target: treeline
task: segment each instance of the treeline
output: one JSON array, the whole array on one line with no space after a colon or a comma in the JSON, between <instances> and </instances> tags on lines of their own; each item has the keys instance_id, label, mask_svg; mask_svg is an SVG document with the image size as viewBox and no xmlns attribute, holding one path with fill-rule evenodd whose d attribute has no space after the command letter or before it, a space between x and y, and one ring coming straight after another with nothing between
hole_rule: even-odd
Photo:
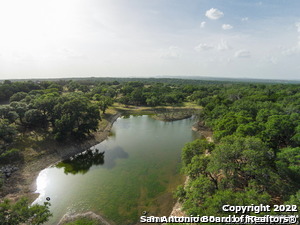
<instances>
[{"instance_id":1,"label":"treeline","mask_svg":"<svg viewBox=\"0 0 300 225\"><path fill-rule=\"evenodd\" d=\"M91 133L97 130L101 118L100 111L104 116L107 109L114 103L139 106L177 105L189 100L189 98L198 87L186 84L178 85L167 83L148 82L144 83L137 81L130 81L121 83L117 81L103 82L92 82L88 80L72 81L74 80L60 80L58 81L19 81L17 82L5 81L0 85L0 99L1 103L0 108L0 164L10 163L21 158L21 153L19 149L14 146L16 142L24 138L24 134L28 134L32 131L45 134L57 141L80 141L91 135Z\"/></svg>"},{"instance_id":2,"label":"treeline","mask_svg":"<svg viewBox=\"0 0 300 225\"><path fill-rule=\"evenodd\" d=\"M22 81L12 82L7 80L0 84L0 170L4 164L21 163L23 155L23 151L27 146L23 148L16 148L24 139L34 133L60 142L73 141L80 141L89 136L92 132L97 130L101 116L105 115L107 108L114 103L128 105L145 106L172 105L179 104L187 100L191 93L198 88L188 85L165 83L132 81L120 82L115 80L106 82L100 81L81 80L77 81L70 80L48 81ZM23 199L14 203L5 200L0 202L0 224L41 224L49 219L50 214L48 204L41 206L36 205L32 206L28 206L28 201ZM0 189L3 184L4 179L0 173ZM103 163L103 157L98 157L97 160ZM8 177L8 173L2 174Z\"/></svg>"},{"instance_id":3,"label":"treeline","mask_svg":"<svg viewBox=\"0 0 300 225\"><path fill-rule=\"evenodd\" d=\"M191 178L187 187L178 189L177 194L188 214L199 215L226 215L221 209L222 204L242 205L286 203L299 205L300 151L300 85L286 84L263 84L255 83L251 84L210 81L199 81L175 79L163 79L129 80L123 79L102 81L104 80L84 80L32 81L20 81L16 82L4 81L0 86L0 144L0 165L20 160L21 150L16 148L15 143L31 132L42 133L47 135L57 141L73 141L85 139L98 129L101 118L107 113L107 109L114 104L141 106L179 106L187 102L198 103L203 109L200 114L200 121L204 121L206 126L212 128L214 144L203 140L197 140L186 145L182 154L184 172Z\"/></svg>"},{"instance_id":4,"label":"treeline","mask_svg":"<svg viewBox=\"0 0 300 225\"><path fill-rule=\"evenodd\" d=\"M222 205L256 205L293 204L299 206L300 202L300 119L300 85L263 85L259 84L241 85L231 85L204 87L199 91L194 92L193 97L198 103L204 107L200 116L200 121L204 121L205 125L213 130L213 143L209 143L205 140L195 140L184 147L182 154L185 174L191 178L186 187L180 186L176 194L183 203L183 207L188 214L204 216L225 216L229 213L222 211Z\"/></svg>"}]
</instances>

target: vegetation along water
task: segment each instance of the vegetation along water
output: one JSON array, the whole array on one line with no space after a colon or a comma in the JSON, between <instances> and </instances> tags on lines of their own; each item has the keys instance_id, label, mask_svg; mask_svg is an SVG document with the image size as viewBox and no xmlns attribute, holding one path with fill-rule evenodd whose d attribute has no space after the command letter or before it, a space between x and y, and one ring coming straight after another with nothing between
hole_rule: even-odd
<instances>
[{"instance_id":1,"label":"vegetation along water","mask_svg":"<svg viewBox=\"0 0 300 225\"><path fill-rule=\"evenodd\" d=\"M185 143L194 139L196 134L191 129L194 119L188 119L171 122L156 121L148 116L131 116L127 118L119 118L115 123L112 130L112 135L105 141L91 148L93 153L86 153L59 163L42 171L37 179L37 186L40 197L34 202L43 203L46 197L50 197L52 217L49 224L55 224L66 213L93 211L118 224L132 224L138 221L139 216L145 211L152 215L159 216L168 215L174 203L172 192L177 186L183 182L183 177L179 174L181 149ZM102 159L101 152L105 152ZM97 160L97 149L99 151Z\"/></svg>"},{"instance_id":2,"label":"vegetation along water","mask_svg":"<svg viewBox=\"0 0 300 225\"><path fill-rule=\"evenodd\" d=\"M183 211L188 214L203 215L226 216L231 214L221 210L223 204L238 205L262 204L266 205L285 204L300 205L300 161L300 86L297 82L284 84L279 81L222 81L170 79L145 79L91 78L91 79L16 81L3 81L0 85L0 189L0 224L42 224L48 220L49 224L55 224L65 213L94 211L112 224L134 224L143 211L147 211L150 215L168 215L173 205L172 193L179 184L176 193L177 199L181 202ZM197 114L195 119L199 129L210 129L213 133L210 143L196 138L191 129L192 119L164 122L151 119L173 120L187 118L192 114ZM108 139L98 145L96 143L104 140L109 130L112 119L118 114L152 114L157 115L122 118L117 120ZM36 201L42 204L33 206L29 204L37 197L32 197L31 185L41 169L38 179L38 190L41 194ZM184 177L179 172L182 163L183 173L189 177L187 184L183 186ZM62 161L47 169L41 170L57 161ZM93 146L90 151L74 155ZM20 199L23 195L29 199Z\"/></svg>"}]
</instances>

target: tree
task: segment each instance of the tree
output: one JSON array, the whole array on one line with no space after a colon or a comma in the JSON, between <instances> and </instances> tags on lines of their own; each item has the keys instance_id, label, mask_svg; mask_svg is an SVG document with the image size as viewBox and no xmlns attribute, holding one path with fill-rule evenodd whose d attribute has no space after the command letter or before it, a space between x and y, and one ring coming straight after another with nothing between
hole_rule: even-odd
<instances>
[{"instance_id":1,"label":"tree","mask_svg":"<svg viewBox=\"0 0 300 225\"><path fill-rule=\"evenodd\" d=\"M280 178L277 176L271 177L274 173L271 166L274 159L274 155L264 143L260 139L253 137L245 137L229 136L222 139L220 144L215 149L212 153L210 162L207 169L212 173L220 173L223 178L222 181L223 188L246 188L251 180L255 180L259 185L265 187L261 190L264 190L271 187L270 180ZM272 184L276 184L275 180Z\"/></svg>"},{"instance_id":2,"label":"tree","mask_svg":"<svg viewBox=\"0 0 300 225\"><path fill-rule=\"evenodd\" d=\"M5 199L0 203L0 224L5 225L17 225L27 223L25 224L38 225L43 224L43 223L48 221L50 216L52 216L49 209L50 204L46 202L42 205L35 205L29 206L29 203L27 199L23 198L13 204L9 200Z\"/></svg>"},{"instance_id":3,"label":"tree","mask_svg":"<svg viewBox=\"0 0 300 225\"><path fill-rule=\"evenodd\" d=\"M18 92L14 94L10 97L10 102L16 101L20 101L25 98L28 94L24 92Z\"/></svg>"},{"instance_id":4,"label":"tree","mask_svg":"<svg viewBox=\"0 0 300 225\"><path fill-rule=\"evenodd\" d=\"M10 103L10 106L14 112L15 111L18 114L21 124L23 124L23 119L27 110L28 110L28 105L26 103L20 102L14 102Z\"/></svg>"},{"instance_id":5,"label":"tree","mask_svg":"<svg viewBox=\"0 0 300 225\"><path fill-rule=\"evenodd\" d=\"M274 148L275 149L282 147L287 147L291 142L291 138L293 137L295 128L293 121L291 121L289 115L273 115L268 118L268 120L265 124L265 129L262 134L262 138L263 140L268 142L270 147Z\"/></svg>"},{"instance_id":6,"label":"tree","mask_svg":"<svg viewBox=\"0 0 300 225\"><path fill-rule=\"evenodd\" d=\"M159 98L158 98L155 96L151 96L150 98L149 96L146 100L147 105L152 106L156 106L160 104Z\"/></svg>"},{"instance_id":7,"label":"tree","mask_svg":"<svg viewBox=\"0 0 300 225\"><path fill-rule=\"evenodd\" d=\"M100 111L101 109L104 115L106 110L106 109L113 104L113 99L110 97L97 94L95 96L94 94L94 99L97 100L100 108Z\"/></svg>"},{"instance_id":8,"label":"tree","mask_svg":"<svg viewBox=\"0 0 300 225\"><path fill-rule=\"evenodd\" d=\"M45 116L47 120L51 122L52 126L54 126L55 117L55 113L54 108L57 104L58 103L59 95L58 93L49 93L40 96L33 101L33 107L41 111L44 116Z\"/></svg>"},{"instance_id":9,"label":"tree","mask_svg":"<svg viewBox=\"0 0 300 225\"><path fill-rule=\"evenodd\" d=\"M16 121L16 120L19 116L14 110L13 112L13 108L11 106L7 105L3 105L1 106L0 107L0 118L2 119L6 119L10 122L12 123Z\"/></svg>"},{"instance_id":10,"label":"tree","mask_svg":"<svg viewBox=\"0 0 300 225\"><path fill-rule=\"evenodd\" d=\"M299 181L300 179L300 147L294 148L289 148L281 148L277 154L276 164L279 171L284 179L288 178L289 176L292 180Z\"/></svg>"},{"instance_id":11,"label":"tree","mask_svg":"<svg viewBox=\"0 0 300 225\"><path fill-rule=\"evenodd\" d=\"M286 214L293 214L298 216L299 219L300 213L299 209L300 201L300 191L299 189L296 193L296 194L290 196L289 201L288 201L283 204L288 205L294 205L299 208L297 210L295 213L295 211L290 213L283 213Z\"/></svg>"},{"instance_id":12,"label":"tree","mask_svg":"<svg viewBox=\"0 0 300 225\"><path fill-rule=\"evenodd\" d=\"M16 127L10 124L9 124L8 120L2 119L0 119L0 148L4 148L2 147L6 146L12 142L17 133L17 131Z\"/></svg>"},{"instance_id":13,"label":"tree","mask_svg":"<svg viewBox=\"0 0 300 225\"><path fill-rule=\"evenodd\" d=\"M79 94L72 94L63 96L58 99L58 104L54 108L54 118L55 118L53 131L57 140L62 140L66 137L73 137L81 139L88 135L91 131L95 131L98 127L98 123L100 119L100 113L97 105L92 103L86 98Z\"/></svg>"},{"instance_id":14,"label":"tree","mask_svg":"<svg viewBox=\"0 0 300 225\"><path fill-rule=\"evenodd\" d=\"M142 105L146 103L146 99L143 92L143 88L141 87L135 89L134 90L130 95L130 102L135 105Z\"/></svg>"},{"instance_id":15,"label":"tree","mask_svg":"<svg viewBox=\"0 0 300 225\"><path fill-rule=\"evenodd\" d=\"M188 209L188 213L190 214L202 216L225 216L232 215L232 212L227 212L221 208L225 205L232 205L236 206L245 205L260 205L258 204L268 205L270 201L270 195L264 192L259 192L253 189L248 189L244 191L234 191L229 189L227 190L219 190L211 196L206 197L202 204L198 207L192 211ZM258 215L253 212L247 212L247 214L254 215ZM242 214L241 212L238 214ZM183 205L186 206L186 204ZM215 223L210 223L213 224Z\"/></svg>"},{"instance_id":16,"label":"tree","mask_svg":"<svg viewBox=\"0 0 300 225\"><path fill-rule=\"evenodd\" d=\"M42 112L37 109L31 109L27 111L26 110L24 117L26 125L30 127L44 127L47 123L46 116L42 114Z\"/></svg>"},{"instance_id":17,"label":"tree","mask_svg":"<svg viewBox=\"0 0 300 225\"><path fill-rule=\"evenodd\" d=\"M195 179L201 175L208 175L207 166L210 160L210 155L206 155L202 153L201 155L194 155L190 163L185 166L184 170L187 175L192 179Z\"/></svg>"},{"instance_id":18,"label":"tree","mask_svg":"<svg viewBox=\"0 0 300 225\"><path fill-rule=\"evenodd\" d=\"M208 143L207 140L203 139L197 139L194 141L186 144L182 150L182 158L184 165L187 165L191 163L192 159L194 156L204 154L206 150L209 152L214 148L214 145L212 143Z\"/></svg>"}]
</instances>

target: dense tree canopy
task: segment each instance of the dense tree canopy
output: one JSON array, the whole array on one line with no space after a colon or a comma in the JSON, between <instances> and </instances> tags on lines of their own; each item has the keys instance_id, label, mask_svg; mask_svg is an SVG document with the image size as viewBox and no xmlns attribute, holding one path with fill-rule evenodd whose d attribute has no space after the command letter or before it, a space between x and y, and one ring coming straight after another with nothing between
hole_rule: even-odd
<instances>
[{"instance_id":1,"label":"dense tree canopy","mask_svg":"<svg viewBox=\"0 0 300 225\"><path fill-rule=\"evenodd\" d=\"M21 81L15 82L5 81L0 84L0 128L0 164L7 163L19 156L22 149L15 148L14 142L30 131L45 133L57 141L82 140L98 129L98 125L101 118L100 111L105 117L109 112L108 108L115 104L129 106L179 106L185 103L195 103L203 107L199 115L199 120L213 131L213 144L203 140L197 140L186 145L182 150L183 171L191 178L187 186L178 188L177 195L182 202L187 213L202 215L226 215L220 210L221 204L243 205L252 204L299 203L300 173L299 155L300 133L300 84L247 83L176 79L104 78L84 79L40 81Z\"/></svg>"},{"instance_id":2,"label":"dense tree canopy","mask_svg":"<svg viewBox=\"0 0 300 225\"><path fill-rule=\"evenodd\" d=\"M188 144L183 148L182 157L185 172L191 179L186 187L179 186L176 194L183 203L184 208L188 214L223 216L229 214L222 211L222 204L240 205L263 204L271 205L286 202L296 204L299 200L300 177L299 150L300 133L299 106L299 85L263 85L259 84L253 85L232 84L224 86L218 85L211 91L203 89L195 91L190 97L204 107L199 118L205 125L213 130L214 147L210 149L207 142L198 140Z\"/></svg>"}]
</instances>

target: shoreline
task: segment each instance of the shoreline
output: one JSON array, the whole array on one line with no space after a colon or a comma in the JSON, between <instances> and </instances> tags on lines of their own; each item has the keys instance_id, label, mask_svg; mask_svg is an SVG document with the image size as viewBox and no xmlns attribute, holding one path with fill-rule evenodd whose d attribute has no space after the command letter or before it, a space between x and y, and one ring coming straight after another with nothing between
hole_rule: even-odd
<instances>
[{"instance_id":1,"label":"shoreline","mask_svg":"<svg viewBox=\"0 0 300 225\"><path fill-rule=\"evenodd\" d=\"M49 146L44 147L46 153L39 156L34 160L20 166L19 170L14 173L10 178L6 179L1 195L1 197L10 199L14 201L20 198L26 196L31 202L37 197L38 193L35 193L36 189L36 179L41 171L46 168L58 162L66 159L72 156L82 152L97 144L102 142L108 137L114 122L123 114L120 112L116 112L107 119L108 123L105 127L95 132L91 138L86 140L81 143L67 144L53 143Z\"/></svg>"},{"instance_id":2,"label":"shoreline","mask_svg":"<svg viewBox=\"0 0 300 225\"><path fill-rule=\"evenodd\" d=\"M80 143L65 143L63 144L54 142L47 146L43 147L45 152L33 160L28 163L23 164L12 176L6 180L6 184L2 191L1 197L11 199L9 200L15 201L22 197L27 197L32 202L38 197L39 193L35 193L37 187L36 184L36 179L41 171L59 162L84 151L101 142L107 139L114 123L120 116L125 115L152 113L157 114L157 110L153 109L142 110L134 114L134 110L130 109L128 110L117 110L106 119L108 123L104 127L99 127L97 131L93 133L92 137ZM84 217L85 214L75 214L73 215L65 215L63 222L71 221L75 218ZM182 118L174 116L171 120L166 120L169 122L184 119L188 117ZM151 116L153 119L165 121L157 116ZM97 218L93 216L91 218L103 220L102 216L97 215ZM173 213L174 209L178 205L178 201L170 211ZM106 223L110 223L104 220ZM187 180L185 182L186 185Z\"/></svg>"},{"instance_id":3,"label":"shoreline","mask_svg":"<svg viewBox=\"0 0 300 225\"><path fill-rule=\"evenodd\" d=\"M201 122L197 122L196 124L192 126L192 130L201 134L208 142L212 142L212 136L213 132L208 128L204 126ZM182 203L178 202L180 201L178 199L173 207L171 212L169 216L176 216L180 217L183 216L187 216L185 212L183 211L182 207ZM186 187L189 181L189 176L186 176L184 184L184 187Z\"/></svg>"}]
</instances>

